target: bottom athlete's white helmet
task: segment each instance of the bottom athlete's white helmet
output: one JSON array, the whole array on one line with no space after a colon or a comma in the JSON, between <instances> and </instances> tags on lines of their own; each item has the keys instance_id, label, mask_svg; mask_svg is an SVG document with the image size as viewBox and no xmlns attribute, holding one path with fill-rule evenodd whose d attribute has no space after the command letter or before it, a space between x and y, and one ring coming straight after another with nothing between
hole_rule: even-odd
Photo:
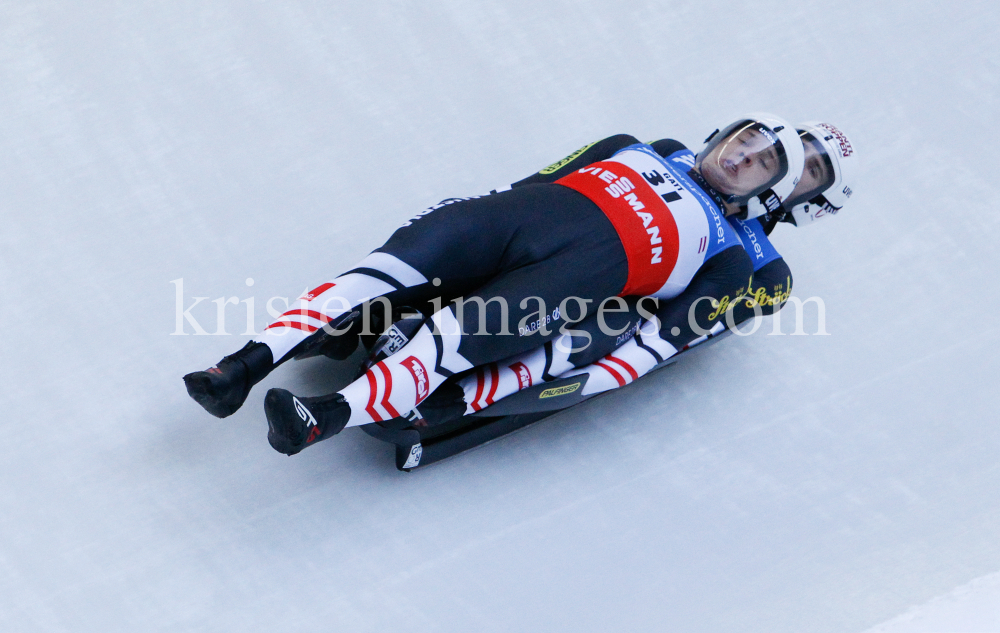
<instances>
[{"instance_id":1,"label":"bottom athlete's white helmet","mask_svg":"<svg viewBox=\"0 0 1000 633\"><path fill-rule=\"evenodd\" d=\"M838 212L853 194L852 186L856 160L855 151L847 136L837 128L827 123L811 122L796 127L802 142L805 154L805 166L802 177L803 183L816 183L807 189L795 192L783 204L786 214L784 220L799 226L808 225Z\"/></svg>"},{"instance_id":2,"label":"bottom athlete's white helmet","mask_svg":"<svg viewBox=\"0 0 1000 633\"><path fill-rule=\"evenodd\" d=\"M704 148L698 153L695 166L711 185L718 190L726 202L745 207L739 217L743 219L757 217L769 212L776 212L798 183L804 163L803 147L794 128L785 120L775 115L766 113L756 113L745 116L709 137ZM757 132L774 150L777 160L777 168L773 177L748 193L737 195L709 179L708 169L725 172L727 167L711 165L706 162L720 144L739 138L744 131Z\"/></svg>"}]
</instances>

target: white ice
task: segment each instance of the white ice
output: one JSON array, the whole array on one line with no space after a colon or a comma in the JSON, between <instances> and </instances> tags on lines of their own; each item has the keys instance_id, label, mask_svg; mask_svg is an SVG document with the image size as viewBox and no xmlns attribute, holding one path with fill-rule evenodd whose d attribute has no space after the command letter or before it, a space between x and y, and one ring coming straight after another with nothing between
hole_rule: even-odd
<instances>
[{"instance_id":1,"label":"white ice","mask_svg":"<svg viewBox=\"0 0 1000 633\"><path fill-rule=\"evenodd\" d=\"M497 1L348 2L237 0L81 3L64 0L0 0L0 631L662 631L863 632L1000 570L1000 419L996 412L1000 251L997 190L1000 125L1000 5L984 1L698 2ZM407 217L444 197L476 194L526 176L586 143L622 131L646 140L672 136L692 145L742 113L765 110L799 121L826 119L849 133L865 165L852 202L836 219L807 230L779 227L774 240L793 270L797 296L823 298L829 336L768 336L769 327L470 453L410 475L394 471L390 447L354 429L289 459L268 447L261 400L272 385L313 396L344 380L345 370L324 359L291 364L269 377L235 416L217 421L187 398L180 377L239 348L247 338L247 303L226 306L225 335L176 335L175 280L183 280L184 306L207 332L217 332L216 298L254 299L255 329L265 325L269 297L294 297L363 257Z\"/></svg>"},{"instance_id":2,"label":"white ice","mask_svg":"<svg viewBox=\"0 0 1000 633\"><path fill-rule=\"evenodd\" d=\"M945 631L952 633L978 633L1000 630L1000 573L995 573L977 579L927 603L913 607L905 613L889 621L871 629L867 633L939 633Z\"/></svg>"}]
</instances>

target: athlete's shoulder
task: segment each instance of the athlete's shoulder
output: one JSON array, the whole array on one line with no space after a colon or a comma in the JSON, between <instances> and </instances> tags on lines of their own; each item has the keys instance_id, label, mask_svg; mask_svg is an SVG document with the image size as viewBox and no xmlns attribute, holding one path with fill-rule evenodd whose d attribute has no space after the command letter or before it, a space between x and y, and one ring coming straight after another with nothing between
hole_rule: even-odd
<instances>
[{"instance_id":1,"label":"athlete's shoulder","mask_svg":"<svg viewBox=\"0 0 1000 633\"><path fill-rule=\"evenodd\" d=\"M635 137L627 134L617 134L612 136L587 144L560 160L542 169L539 173L545 175L555 174L572 163L579 163L582 156L591 162L596 162L610 156L624 148L639 143Z\"/></svg>"},{"instance_id":2,"label":"athlete's shoulder","mask_svg":"<svg viewBox=\"0 0 1000 633\"><path fill-rule=\"evenodd\" d=\"M661 139L648 144L661 156L666 158L676 153L690 151L683 143L673 139Z\"/></svg>"},{"instance_id":3,"label":"athlete's shoulder","mask_svg":"<svg viewBox=\"0 0 1000 633\"><path fill-rule=\"evenodd\" d=\"M616 134L600 140L587 144L556 162L551 164L529 177L511 184L512 188L529 184L548 183L554 182L564 176L590 164L608 159L623 148L639 143L635 136L624 134Z\"/></svg>"},{"instance_id":4,"label":"athlete's shoulder","mask_svg":"<svg viewBox=\"0 0 1000 633\"><path fill-rule=\"evenodd\" d=\"M750 287L747 296L759 305L765 315L772 314L780 309L791 295L793 279L791 271L787 264L782 258L778 258L754 271Z\"/></svg>"},{"instance_id":5,"label":"athlete's shoulder","mask_svg":"<svg viewBox=\"0 0 1000 633\"><path fill-rule=\"evenodd\" d=\"M759 271L762 267L782 257L771 242L764 229L757 218L746 220L739 220L734 216L730 216L726 218L734 229L748 254L753 262L755 271Z\"/></svg>"}]
</instances>

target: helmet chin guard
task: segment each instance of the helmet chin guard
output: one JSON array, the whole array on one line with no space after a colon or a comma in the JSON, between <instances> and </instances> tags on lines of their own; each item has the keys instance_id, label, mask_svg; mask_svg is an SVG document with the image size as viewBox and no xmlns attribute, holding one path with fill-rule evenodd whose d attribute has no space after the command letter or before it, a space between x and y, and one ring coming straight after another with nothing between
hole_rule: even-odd
<instances>
[{"instance_id":1,"label":"helmet chin guard","mask_svg":"<svg viewBox=\"0 0 1000 633\"><path fill-rule=\"evenodd\" d=\"M807 226L818 220L837 214L841 208L833 207L821 194L810 201L794 206L792 211L787 213L786 220L796 226Z\"/></svg>"},{"instance_id":2,"label":"helmet chin guard","mask_svg":"<svg viewBox=\"0 0 1000 633\"><path fill-rule=\"evenodd\" d=\"M804 149L795 129L784 119L768 113L754 113L742 118L706 139L706 146L697 155L695 166L706 178L702 166L720 144L747 130L752 130L768 141L777 154L778 166L777 173L769 180L748 193L738 194L731 191L724 191L725 187L719 186L709 180L709 184L716 188L726 202L739 205L745 209L737 216L744 219L755 217L778 210L797 185L804 165Z\"/></svg>"}]
</instances>

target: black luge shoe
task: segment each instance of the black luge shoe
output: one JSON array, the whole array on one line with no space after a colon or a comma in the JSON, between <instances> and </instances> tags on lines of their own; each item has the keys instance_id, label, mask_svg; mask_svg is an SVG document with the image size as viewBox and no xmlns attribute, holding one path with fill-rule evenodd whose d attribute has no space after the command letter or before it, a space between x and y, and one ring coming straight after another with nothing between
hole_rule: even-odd
<instances>
[{"instance_id":1,"label":"black luge shoe","mask_svg":"<svg viewBox=\"0 0 1000 633\"><path fill-rule=\"evenodd\" d=\"M223 419L232 414L240 408L246 399L252 387L266 377L273 367L273 358L269 347L265 344L251 341L244 348L220 361L216 366L204 371L193 372L183 377L189 395L212 415Z\"/></svg>"},{"instance_id":2,"label":"black luge shoe","mask_svg":"<svg viewBox=\"0 0 1000 633\"><path fill-rule=\"evenodd\" d=\"M265 411L269 426L268 441L275 450L290 456L295 454L310 445L334 435L344 429L351 415L350 406L339 393L314 398L298 397L283 389L271 388L265 398Z\"/></svg>"}]
</instances>

